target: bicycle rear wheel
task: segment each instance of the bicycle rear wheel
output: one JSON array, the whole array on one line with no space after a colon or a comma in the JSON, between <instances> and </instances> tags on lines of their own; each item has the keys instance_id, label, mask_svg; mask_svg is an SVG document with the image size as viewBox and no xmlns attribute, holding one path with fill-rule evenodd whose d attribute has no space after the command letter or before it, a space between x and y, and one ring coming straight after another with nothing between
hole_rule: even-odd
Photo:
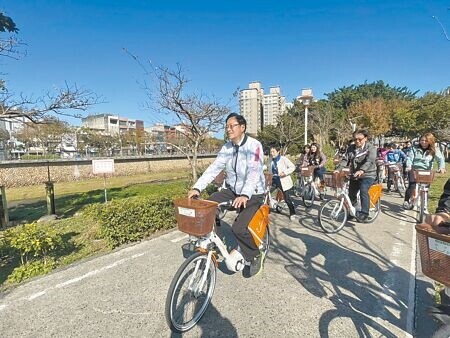
<instances>
[{"instance_id":1,"label":"bicycle rear wheel","mask_svg":"<svg viewBox=\"0 0 450 338\"><path fill-rule=\"evenodd\" d=\"M306 208L308 208L312 206L315 198L315 192L313 186L310 184L306 184L304 190L302 197L303 204L304 204Z\"/></svg>"},{"instance_id":2,"label":"bicycle rear wheel","mask_svg":"<svg viewBox=\"0 0 450 338\"><path fill-rule=\"evenodd\" d=\"M343 201L339 199L332 199L323 204L319 212L319 223L324 232L329 233L335 233L341 230L344 226L347 221L348 215L348 211L344 204L343 206Z\"/></svg>"},{"instance_id":3,"label":"bicycle rear wheel","mask_svg":"<svg viewBox=\"0 0 450 338\"><path fill-rule=\"evenodd\" d=\"M261 243L259 246L259 250L263 253L264 253L264 257L267 257L269 251L270 243L270 228L268 224L266 228L265 234Z\"/></svg>"},{"instance_id":4,"label":"bicycle rear wheel","mask_svg":"<svg viewBox=\"0 0 450 338\"><path fill-rule=\"evenodd\" d=\"M206 310L212 298L215 286L216 278L216 268L212 260L207 267L207 253L197 252L184 261L176 273L169 288L166 299L165 310L165 314L166 320L171 330L178 333L186 332L194 327L202 317ZM206 274L206 281L201 285L202 278Z\"/></svg>"}]
</instances>

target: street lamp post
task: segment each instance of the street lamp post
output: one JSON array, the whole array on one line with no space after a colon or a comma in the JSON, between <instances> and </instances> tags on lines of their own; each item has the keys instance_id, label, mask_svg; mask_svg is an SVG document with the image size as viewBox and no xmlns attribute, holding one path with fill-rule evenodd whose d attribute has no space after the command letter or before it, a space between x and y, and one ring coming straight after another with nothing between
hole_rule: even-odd
<instances>
[{"instance_id":1,"label":"street lamp post","mask_svg":"<svg viewBox=\"0 0 450 338\"><path fill-rule=\"evenodd\" d=\"M309 113L308 107L313 99L313 93L311 88L303 88L301 92L301 96L297 98L302 102L305 107L304 116L305 121L304 142L305 146L308 142L307 130L308 126L308 111Z\"/></svg>"}]
</instances>

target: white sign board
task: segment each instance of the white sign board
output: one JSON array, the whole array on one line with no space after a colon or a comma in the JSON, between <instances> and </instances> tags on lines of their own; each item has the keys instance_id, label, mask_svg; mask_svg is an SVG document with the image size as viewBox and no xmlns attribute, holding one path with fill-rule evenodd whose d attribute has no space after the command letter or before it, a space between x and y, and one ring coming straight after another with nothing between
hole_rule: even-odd
<instances>
[{"instance_id":1,"label":"white sign board","mask_svg":"<svg viewBox=\"0 0 450 338\"><path fill-rule=\"evenodd\" d=\"M428 236L429 248L435 251L437 251L444 254L448 256L450 256L450 243L440 240L429 237Z\"/></svg>"},{"instance_id":2,"label":"white sign board","mask_svg":"<svg viewBox=\"0 0 450 338\"><path fill-rule=\"evenodd\" d=\"M93 174L105 174L114 173L114 159L103 159L99 160L92 160Z\"/></svg>"}]
</instances>

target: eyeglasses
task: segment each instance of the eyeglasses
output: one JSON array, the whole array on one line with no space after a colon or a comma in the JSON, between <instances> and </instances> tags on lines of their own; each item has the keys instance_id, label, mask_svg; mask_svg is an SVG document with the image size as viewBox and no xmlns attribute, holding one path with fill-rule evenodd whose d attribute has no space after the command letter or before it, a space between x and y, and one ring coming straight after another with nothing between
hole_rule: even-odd
<instances>
[{"instance_id":1,"label":"eyeglasses","mask_svg":"<svg viewBox=\"0 0 450 338\"><path fill-rule=\"evenodd\" d=\"M366 138L364 137L360 138L354 138L353 140L356 142L357 141L361 142Z\"/></svg>"},{"instance_id":2,"label":"eyeglasses","mask_svg":"<svg viewBox=\"0 0 450 338\"><path fill-rule=\"evenodd\" d=\"M225 129L234 129L235 127L241 125L238 123L235 124L225 125Z\"/></svg>"}]
</instances>

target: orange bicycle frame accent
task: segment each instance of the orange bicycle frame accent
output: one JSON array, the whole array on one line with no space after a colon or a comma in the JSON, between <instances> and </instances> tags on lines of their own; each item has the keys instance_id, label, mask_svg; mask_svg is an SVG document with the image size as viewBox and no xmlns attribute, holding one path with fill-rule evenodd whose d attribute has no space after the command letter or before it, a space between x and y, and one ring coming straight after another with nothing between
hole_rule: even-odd
<instances>
[{"instance_id":1,"label":"orange bicycle frame accent","mask_svg":"<svg viewBox=\"0 0 450 338\"><path fill-rule=\"evenodd\" d=\"M381 197L382 195L382 184L378 184L380 183L376 184L373 184L369 189L368 194L369 192L370 202L370 207L374 207L375 205Z\"/></svg>"}]
</instances>

